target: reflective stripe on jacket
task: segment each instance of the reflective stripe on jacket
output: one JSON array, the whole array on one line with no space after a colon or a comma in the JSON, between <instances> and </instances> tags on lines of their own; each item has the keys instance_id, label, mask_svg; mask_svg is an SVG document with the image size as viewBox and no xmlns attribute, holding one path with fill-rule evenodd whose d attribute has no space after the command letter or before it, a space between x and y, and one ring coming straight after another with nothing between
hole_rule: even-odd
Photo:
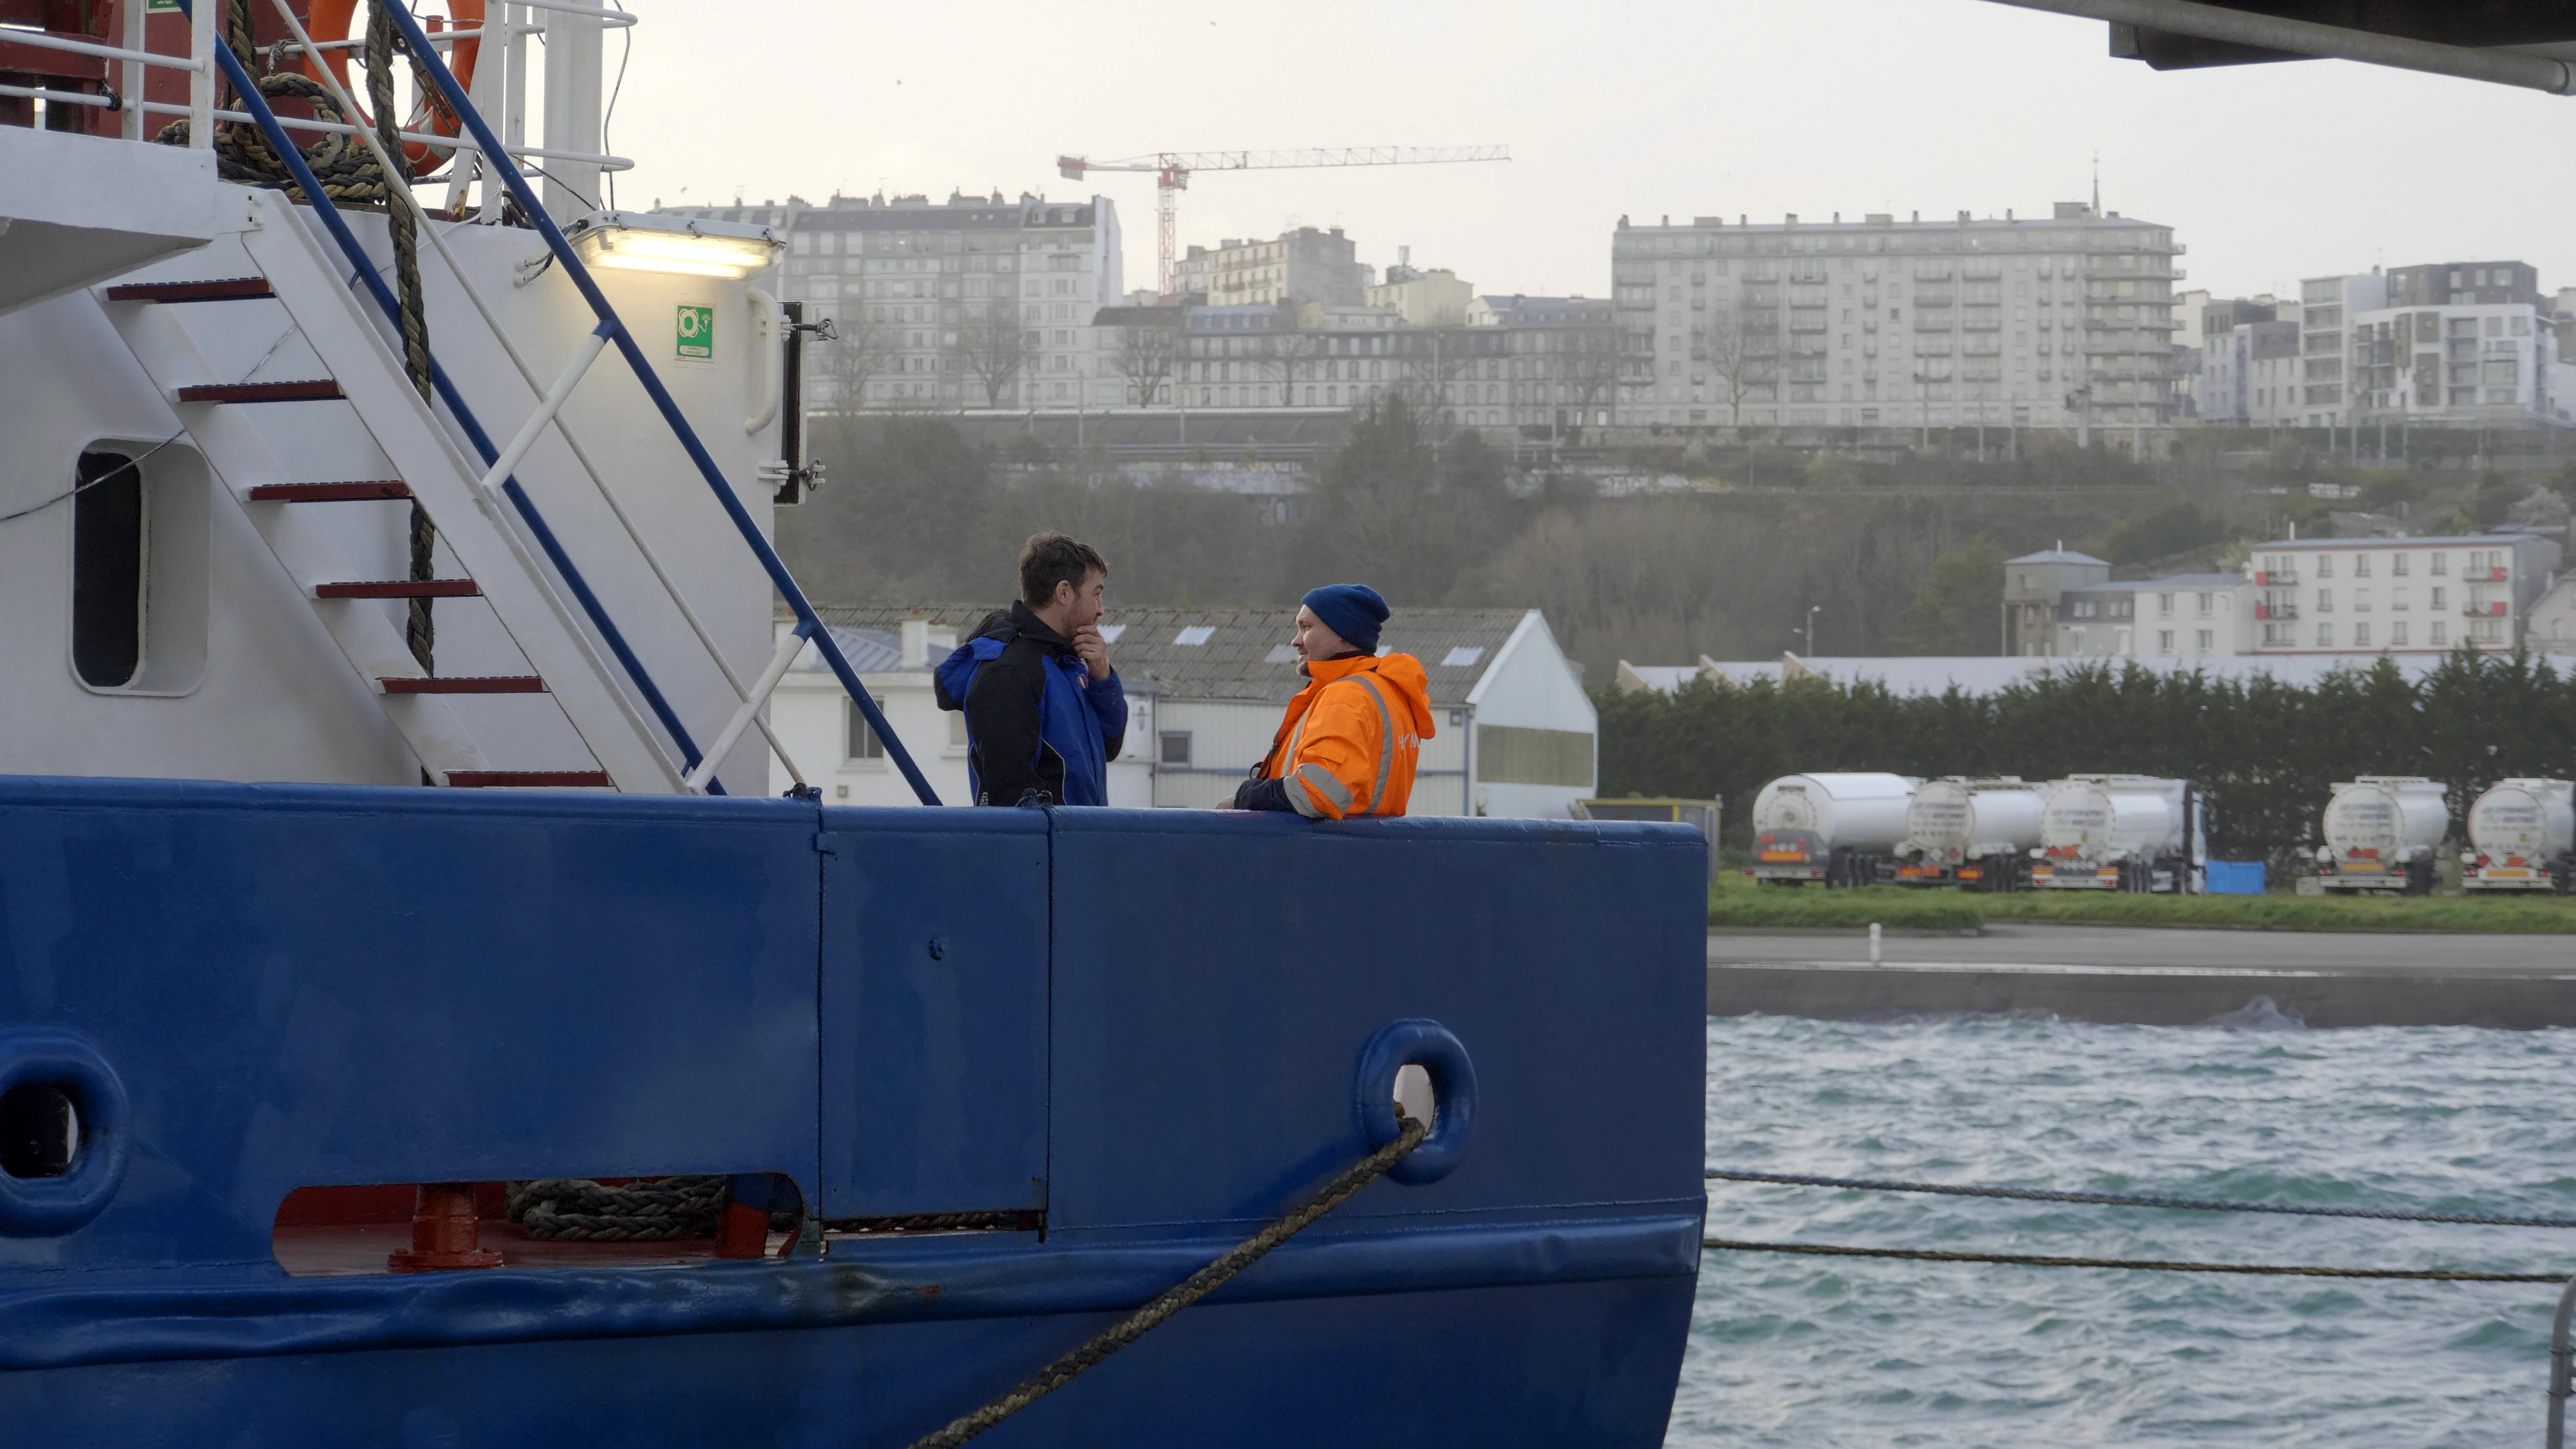
<instances>
[{"instance_id":1,"label":"reflective stripe on jacket","mask_svg":"<svg viewBox=\"0 0 2576 1449\"><path fill-rule=\"evenodd\" d=\"M1282 780L1290 806L1308 818L1337 819L1358 816L1397 816L1406 813L1422 740L1434 736L1425 669L1412 655L1391 654L1309 663L1309 684L1291 701L1259 778Z\"/></svg>"}]
</instances>

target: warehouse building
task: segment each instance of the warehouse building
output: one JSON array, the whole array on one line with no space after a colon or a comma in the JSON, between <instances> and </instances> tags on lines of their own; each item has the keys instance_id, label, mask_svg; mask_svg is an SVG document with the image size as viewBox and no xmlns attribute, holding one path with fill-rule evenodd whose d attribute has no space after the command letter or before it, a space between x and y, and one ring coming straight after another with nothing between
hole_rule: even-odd
<instances>
[{"instance_id":1,"label":"warehouse building","mask_svg":"<svg viewBox=\"0 0 2576 1449\"><path fill-rule=\"evenodd\" d=\"M1419 657L1429 679L1435 733L1423 743L1410 814L1567 819L1573 803L1595 793L1597 720L1579 675L1537 611L1524 609L1405 609L1386 627L1382 648ZM1209 809L1223 802L1270 747L1286 701L1299 689L1286 609L1115 609L1102 621L1130 708L1125 745L1109 770L1113 805ZM937 710L929 671L990 611L986 605L824 607L819 612L943 801L967 800L963 716ZM911 805L910 791L827 668L810 648L772 696L772 729L828 803ZM792 782L773 760L776 790Z\"/></svg>"}]
</instances>

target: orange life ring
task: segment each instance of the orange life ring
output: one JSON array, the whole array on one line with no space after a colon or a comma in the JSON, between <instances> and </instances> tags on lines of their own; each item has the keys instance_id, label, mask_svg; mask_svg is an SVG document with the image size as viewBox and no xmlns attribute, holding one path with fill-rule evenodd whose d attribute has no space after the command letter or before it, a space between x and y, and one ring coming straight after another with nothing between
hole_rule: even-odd
<instances>
[{"instance_id":1,"label":"orange life ring","mask_svg":"<svg viewBox=\"0 0 2576 1449\"><path fill-rule=\"evenodd\" d=\"M318 43L364 38L353 26L358 0L312 0L308 31ZM442 96L431 95L420 97L412 117L401 127L406 132L457 136L462 125ZM481 38L459 40L452 49L448 63L461 85L470 94L479 57ZM485 15L485 0L448 0L449 20L459 29L482 29ZM350 79L350 50L337 48L324 53L333 73L355 101L364 94ZM403 151L417 178L439 169L430 163L434 148L426 142L407 142ZM430 17L425 24L433 37L446 26L438 17ZM308 56L304 64L305 72L318 82L323 79ZM373 126L361 105L355 124Z\"/></svg>"}]
</instances>

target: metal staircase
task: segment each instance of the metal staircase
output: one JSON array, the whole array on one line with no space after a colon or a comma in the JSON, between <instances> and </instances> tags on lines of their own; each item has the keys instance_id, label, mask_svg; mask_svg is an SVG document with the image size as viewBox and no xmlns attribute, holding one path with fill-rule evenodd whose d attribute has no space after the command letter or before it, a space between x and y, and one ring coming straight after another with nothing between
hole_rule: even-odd
<instances>
[{"instance_id":1,"label":"metal staircase","mask_svg":"<svg viewBox=\"0 0 2576 1449\"><path fill-rule=\"evenodd\" d=\"M99 294L114 327L197 442L225 494L235 499L437 784L482 787L611 787L627 792L676 792L683 780L535 559L480 490L480 479L405 378L399 362L281 192L253 191L248 196L253 226L241 236L259 277L107 286ZM361 577L328 532L297 518L301 510L325 503L408 498L422 505L464 572L457 578L376 580ZM330 376L283 382L218 382L171 308L259 300L278 302ZM416 598L483 598L530 666L527 674L452 676L424 672L389 618L360 601ZM390 463L390 477L357 481L309 481L292 478L241 411L255 406L334 403L350 408ZM466 731L439 695L549 693L593 757L579 768L502 768Z\"/></svg>"},{"instance_id":2,"label":"metal staircase","mask_svg":"<svg viewBox=\"0 0 2576 1449\"><path fill-rule=\"evenodd\" d=\"M609 787L635 793L722 793L715 767L760 719L770 691L809 642L824 658L924 805L939 802L827 630L587 270L413 16L389 7L414 62L462 121L489 179L505 185L598 321L552 386L542 386L504 334L501 341L537 393L535 410L505 446L496 446L433 356L430 377L444 417L414 387L384 325L399 329L400 305L238 60L225 45L200 43L295 179L309 208L267 189L247 191L251 227L240 236L258 276L101 287L96 294L120 336L198 444L224 493L240 507L436 783L457 787ZM740 680L615 501L607 501L741 703L702 750L514 473L591 365L611 345L621 353L681 448L798 622L754 683ZM326 375L281 383L217 377L172 309L194 304L272 300L282 308ZM309 515L315 504L410 499L423 510L459 566L458 578L377 580L360 577L335 538ZM424 671L375 599L482 598L529 666L526 674L451 676ZM380 478L318 481L291 476L244 411L285 404L348 407L389 464ZM444 702L448 695L547 694L592 756L591 762L494 762ZM307 54L319 54L289 7L275 6ZM395 196L426 229L431 221L405 189ZM311 218L348 263L346 274L305 218ZM384 160L375 137L359 137Z\"/></svg>"}]
</instances>

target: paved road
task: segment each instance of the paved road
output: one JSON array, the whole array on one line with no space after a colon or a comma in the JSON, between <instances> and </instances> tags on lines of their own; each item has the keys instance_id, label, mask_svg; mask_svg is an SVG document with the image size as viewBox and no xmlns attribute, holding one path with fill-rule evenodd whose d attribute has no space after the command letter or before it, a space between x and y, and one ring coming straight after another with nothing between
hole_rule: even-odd
<instances>
[{"instance_id":1,"label":"paved road","mask_svg":"<svg viewBox=\"0 0 2576 1449\"><path fill-rule=\"evenodd\" d=\"M2318 933L2119 928L1998 923L1981 936L1887 934L1881 947L1886 964L2033 966L2143 970L2206 969L2265 972L2325 972L2337 975L2576 976L2576 937L2473 934ZM1711 932L1707 959L1713 964L1868 962L1866 930L1765 933Z\"/></svg>"},{"instance_id":2,"label":"paved road","mask_svg":"<svg viewBox=\"0 0 2576 1449\"><path fill-rule=\"evenodd\" d=\"M2329 934L2004 925L1977 937L1888 934L1879 964L1868 961L1866 932L1710 933L1707 1008L1712 1015L1771 1014L1862 1020L1924 1014L2032 1012L2088 1021L2160 1025L2198 1024L2244 1012L2259 1002L2311 1026L2456 1025L2515 1028L2576 1027L2576 936Z\"/></svg>"}]
</instances>

